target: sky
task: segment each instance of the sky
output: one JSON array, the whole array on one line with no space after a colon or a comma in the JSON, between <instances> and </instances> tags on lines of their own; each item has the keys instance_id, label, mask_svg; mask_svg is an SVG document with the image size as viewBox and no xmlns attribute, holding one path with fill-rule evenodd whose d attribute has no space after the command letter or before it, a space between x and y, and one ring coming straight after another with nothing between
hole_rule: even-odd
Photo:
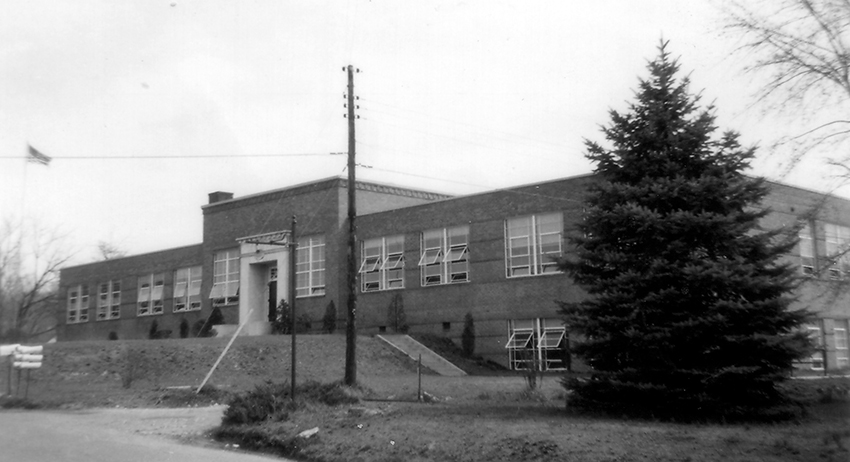
<instances>
[{"instance_id":1,"label":"sky","mask_svg":"<svg viewBox=\"0 0 850 462\"><path fill-rule=\"evenodd\" d=\"M354 0L296 1L76 0L72 2L8 0L0 3L0 218L8 220L31 219L48 228L60 228L76 264L96 260L99 241L133 254L198 243L202 240L202 207L212 191L230 191L237 197L344 174L347 152L346 66L356 66L355 95L359 96L356 125L357 178L452 194L467 194L588 173L594 168L584 157L584 140L604 141L599 127L609 123L609 110L625 111L663 37L704 104L715 104L718 128L736 130L745 144L762 146L750 173L819 191L831 188L830 173L819 158L808 159L787 175L784 160L766 148L780 134L796 129L792 121L764 111L754 100L759 78L743 73L747 56L732 53L740 43L722 29L721 0L481 1L424 1ZM46 166L24 162L28 144L54 159Z\"/></svg>"}]
</instances>

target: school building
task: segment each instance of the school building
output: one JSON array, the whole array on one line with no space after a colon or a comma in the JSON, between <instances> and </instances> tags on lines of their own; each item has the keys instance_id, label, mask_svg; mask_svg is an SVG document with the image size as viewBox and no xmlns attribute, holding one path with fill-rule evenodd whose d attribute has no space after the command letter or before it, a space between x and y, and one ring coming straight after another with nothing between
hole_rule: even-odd
<instances>
[{"instance_id":1,"label":"school building","mask_svg":"<svg viewBox=\"0 0 850 462\"><path fill-rule=\"evenodd\" d=\"M467 313L474 319L477 354L516 370L532 362L545 370L567 369L569 336L558 315L558 302L580 301L585 295L552 261L569 251L567 237L581 220L584 194L595 176L587 175L457 197L367 181L356 181L357 229L357 330L364 335L401 331L435 333L459 342ZM64 268L61 272L59 295L62 299L58 330L58 341L149 338L154 322L159 336L192 336L217 308L225 321L215 329L221 334L232 333L238 324L245 323L241 335L268 335L280 300L290 300L291 217L296 216L295 293L299 329L320 334L329 305L336 306L337 331L344 331L347 297L347 179L336 177L241 197L223 191L209 194L209 203L202 206L203 234L200 244ZM850 257L842 254L850 243L850 200L771 182L770 193L763 204L772 210L760 225L771 228L804 223L796 253L788 256L804 276L794 308L806 307L818 314L807 327L822 349L798 367L822 372L850 368L848 353L850 290L836 290L845 280L850 285Z\"/></svg>"}]
</instances>

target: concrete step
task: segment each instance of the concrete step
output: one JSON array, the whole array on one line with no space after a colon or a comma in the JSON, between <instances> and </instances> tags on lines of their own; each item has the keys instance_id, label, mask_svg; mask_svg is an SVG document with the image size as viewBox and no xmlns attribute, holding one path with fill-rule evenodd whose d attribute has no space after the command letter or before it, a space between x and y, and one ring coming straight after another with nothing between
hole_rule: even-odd
<instances>
[{"instance_id":1,"label":"concrete step","mask_svg":"<svg viewBox=\"0 0 850 462\"><path fill-rule=\"evenodd\" d=\"M463 376L467 375L464 371L436 353L407 335L397 335L378 335L377 337L416 361L418 361L420 354L423 365L443 376Z\"/></svg>"}]
</instances>

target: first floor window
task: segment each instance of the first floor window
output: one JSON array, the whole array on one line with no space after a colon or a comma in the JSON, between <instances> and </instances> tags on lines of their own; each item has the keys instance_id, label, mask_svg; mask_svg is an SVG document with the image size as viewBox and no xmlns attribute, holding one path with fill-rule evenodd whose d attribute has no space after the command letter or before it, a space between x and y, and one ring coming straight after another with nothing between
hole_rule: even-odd
<instances>
[{"instance_id":1,"label":"first floor window","mask_svg":"<svg viewBox=\"0 0 850 462\"><path fill-rule=\"evenodd\" d=\"M296 275L296 297L318 296L325 294L325 241L323 236L317 236L299 239L297 248Z\"/></svg>"},{"instance_id":2,"label":"first floor window","mask_svg":"<svg viewBox=\"0 0 850 462\"><path fill-rule=\"evenodd\" d=\"M68 324L87 322L88 320L89 302L89 289L87 285L77 285L68 288L67 308L67 313L66 320Z\"/></svg>"},{"instance_id":3,"label":"first floor window","mask_svg":"<svg viewBox=\"0 0 850 462\"><path fill-rule=\"evenodd\" d=\"M836 367L840 369L850 367L850 354L848 354L848 320L834 320L835 326L833 330L834 334L834 339L836 354Z\"/></svg>"},{"instance_id":4,"label":"first floor window","mask_svg":"<svg viewBox=\"0 0 850 462\"><path fill-rule=\"evenodd\" d=\"M173 312L194 311L201 309L201 300L202 266L193 266L195 267L181 268L174 272Z\"/></svg>"},{"instance_id":5,"label":"first floor window","mask_svg":"<svg viewBox=\"0 0 850 462\"><path fill-rule=\"evenodd\" d=\"M423 232L421 238L421 251L419 263L422 286L469 282L469 226L461 226L456 228L436 229Z\"/></svg>"},{"instance_id":6,"label":"first floor window","mask_svg":"<svg viewBox=\"0 0 850 462\"><path fill-rule=\"evenodd\" d=\"M239 268L240 264L238 249L232 249L215 253L214 258L214 263L213 286L209 296L215 306L237 303L238 301L240 272Z\"/></svg>"},{"instance_id":7,"label":"first floor window","mask_svg":"<svg viewBox=\"0 0 850 462\"><path fill-rule=\"evenodd\" d=\"M810 366L812 370L823 370L825 361L824 358L824 346L822 329L816 325L808 325L806 327L813 344L815 347L815 351L809 359Z\"/></svg>"},{"instance_id":8,"label":"first floor window","mask_svg":"<svg viewBox=\"0 0 850 462\"><path fill-rule=\"evenodd\" d=\"M510 320L508 326L508 341L505 347L508 351L510 366L512 370L567 370L570 366L570 361L568 339L563 322L557 319L549 319L537 318L525 320Z\"/></svg>"},{"instance_id":9,"label":"first floor window","mask_svg":"<svg viewBox=\"0 0 850 462\"><path fill-rule=\"evenodd\" d=\"M404 288L404 280L403 276L404 266L404 236L394 236L371 239L363 241L361 249L361 265L359 271L361 278L361 291L366 292L393 289Z\"/></svg>"},{"instance_id":10,"label":"first floor window","mask_svg":"<svg viewBox=\"0 0 850 462\"><path fill-rule=\"evenodd\" d=\"M121 289L121 280L111 280L113 281L104 282L99 285L97 313L96 320L101 320L120 319Z\"/></svg>"},{"instance_id":11,"label":"first floor window","mask_svg":"<svg viewBox=\"0 0 850 462\"><path fill-rule=\"evenodd\" d=\"M560 272L556 260L562 253L563 218L561 213L550 213L552 214L534 215L509 219L505 223L506 269L507 277L514 277L547 274Z\"/></svg>"},{"instance_id":12,"label":"first floor window","mask_svg":"<svg viewBox=\"0 0 850 462\"><path fill-rule=\"evenodd\" d=\"M137 316L144 316L162 314L164 310L163 298L164 284L164 274L151 274L139 278L139 284L137 300Z\"/></svg>"}]
</instances>

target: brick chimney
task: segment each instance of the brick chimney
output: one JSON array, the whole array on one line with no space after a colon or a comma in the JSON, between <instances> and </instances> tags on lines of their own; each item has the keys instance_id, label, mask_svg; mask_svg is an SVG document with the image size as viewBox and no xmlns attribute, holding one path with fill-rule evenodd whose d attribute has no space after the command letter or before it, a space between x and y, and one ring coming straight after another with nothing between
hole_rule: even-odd
<instances>
[{"instance_id":1,"label":"brick chimney","mask_svg":"<svg viewBox=\"0 0 850 462\"><path fill-rule=\"evenodd\" d=\"M209 193L209 204L213 204L219 202L228 200L233 199L233 193L229 192L219 191Z\"/></svg>"}]
</instances>

